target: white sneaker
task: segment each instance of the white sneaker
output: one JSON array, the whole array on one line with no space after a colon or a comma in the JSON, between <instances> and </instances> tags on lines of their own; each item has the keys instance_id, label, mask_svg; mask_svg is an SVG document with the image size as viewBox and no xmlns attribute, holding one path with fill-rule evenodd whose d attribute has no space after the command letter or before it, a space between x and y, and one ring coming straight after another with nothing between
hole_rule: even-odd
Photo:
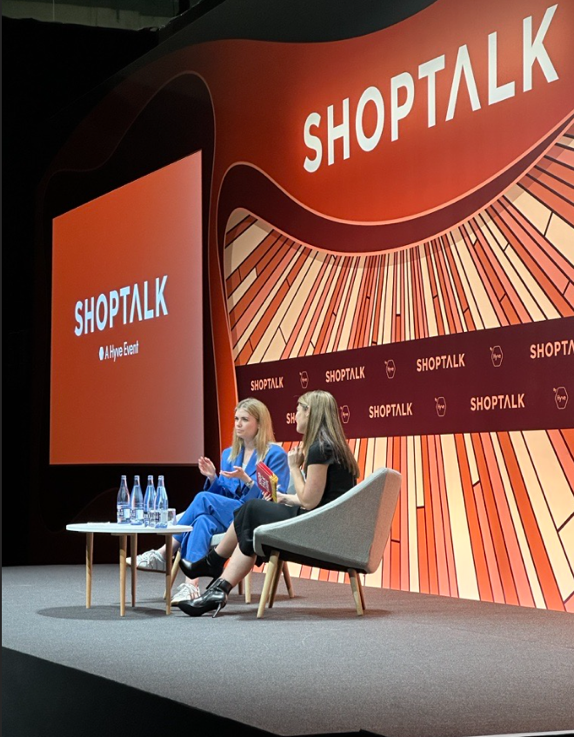
<instances>
[{"instance_id":1,"label":"white sneaker","mask_svg":"<svg viewBox=\"0 0 574 737\"><path fill-rule=\"evenodd\" d=\"M162 555L157 550L149 550L137 556L137 569L151 571L166 573L166 562ZM126 564L131 566L132 562L129 556L126 560Z\"/></svg>"},{"instance_id":2,"label":"white sneaker","mask_svg":"<svg viewBox=\"0 0 574 737\"><path fill-rule=\"evenodd\" d=\"M182 601L188 601L200 597L200 591L199 587L192 584L182 583L178 588L171 601L172 605L176 604Z\"/></svg>"}]
</instances>

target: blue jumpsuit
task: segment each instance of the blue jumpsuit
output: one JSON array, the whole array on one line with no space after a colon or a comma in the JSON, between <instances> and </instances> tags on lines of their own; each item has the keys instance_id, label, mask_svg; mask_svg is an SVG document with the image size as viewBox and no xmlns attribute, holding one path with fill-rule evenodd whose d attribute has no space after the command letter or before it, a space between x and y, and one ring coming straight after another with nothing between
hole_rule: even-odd
<instances>
[{"instance_id":1,"label":"blue jumpsuit","mask_svg":"<svg viewBox=\"0 0 574 737\"><path fill-rule=\"evenodd\" d=\"M181 544L181 557L191 562L199 560L208 553L212 536L226 531L233 521L235 511L248 500L262 498L262 493L256 483L250 488L237 479L228 479L220 474L212 483L207 479L203 491L197 494L190 505L179 520L179 524L194 526L192 531L174 536ZM264 460L265 464L278 476L278 489L286 494L290 479L287 454L280 446L270 445ZM221 462L221 471L233 471L235 466L242 466L244 450L231 462L229 458L232 448L228 448L223 451ZM256 465L258 460L254 451L244 471L256 482Z\"/></svg>"}]
</instances>

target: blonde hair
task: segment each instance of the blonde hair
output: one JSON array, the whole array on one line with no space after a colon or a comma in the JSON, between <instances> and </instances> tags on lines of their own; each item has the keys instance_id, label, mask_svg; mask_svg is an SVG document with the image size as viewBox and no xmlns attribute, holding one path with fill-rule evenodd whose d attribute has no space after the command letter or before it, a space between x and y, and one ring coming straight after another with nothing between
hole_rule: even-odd
<instances>
[{"instance_id":1,"label":"blonde hair","mask_svg":"<svg viewBox=\"0 0 574 737\"><path fill-rule=\"evenodd\" d=\"M239 402L234 411L244 410L250 414L258 423L258 429L255 439L255 448L258 461L263 461L268 451L269 444L275 441L271 417L268 408L259 400L255 398L248 398ZM243 440L238 437L234 427L230 458L232 462L240 453L244 445Z\"/></svg>"},{"instance_id":2,"label":"blonde hair","mask_svg":"<svg viewBox=\"0 0 574 737\"><path fill-rule=\"evenodd\" d=\"M357 478L360 476L358 464L347 443L342 425L336 400L330 393L322 390L314 390L303 395L298 399L298 404L309 409L308 421L302 440L303 453L307 458L309 448L316 441L323 450L327 445L332 450L334 458Z\"/></svg>"}]
</instances>

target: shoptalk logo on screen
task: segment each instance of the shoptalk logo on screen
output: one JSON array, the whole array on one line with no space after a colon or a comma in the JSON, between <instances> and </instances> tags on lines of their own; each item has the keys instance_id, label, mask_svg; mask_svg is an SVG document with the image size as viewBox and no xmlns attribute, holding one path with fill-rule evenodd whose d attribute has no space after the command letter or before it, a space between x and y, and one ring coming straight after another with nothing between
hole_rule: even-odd
<instances>
[{"instance_id":1,"label":"shoptalk logo on screen","mask_svg":"<svg viewBox=\"0 0 574 737\"><path fill-rule=\"evenodd\" d=\"M165 296L165 291L168 275L155 278L155 284L146 280L141 286L137 283L112 290L108 293L102 293L97 296L91 296L76 302L75 307L75 323L74 332L77 337L98 331L102 331L113 328L117 323L126 325L153 319L167 315L168 311Z\"/></svg>"}]
</instances>

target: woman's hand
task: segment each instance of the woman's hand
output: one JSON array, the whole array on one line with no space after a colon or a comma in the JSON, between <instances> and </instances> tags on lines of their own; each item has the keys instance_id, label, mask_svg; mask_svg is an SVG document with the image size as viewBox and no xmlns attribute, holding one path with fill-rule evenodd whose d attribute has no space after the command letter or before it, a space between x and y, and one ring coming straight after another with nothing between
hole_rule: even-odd
<instances>
[{"instance_id":1,"label":"woman's hand","mask_svg":"<svg viewBox=\"0 0 574 737\"><path fill-rule=\"evenodd\" d=\"M232 479L236 479L240 480L243 484L248 484L252 481L251 477L247 474L241 466L234 466L234 471L221 471L221 475L227 478Z\"/></svg>"},{"instance_id":2,"label":"woman's hand","mask_svg":"<svg viewBox=\"0 0 574 737\"><path fill-rule=\"evenodd\" d=\"M199 457L198 462L198 466L201 473L209 479L211 483L216 479L217 475L216 468L212 461L206 457Z\"/></svg>"},{"instance_id":3,"label":"woman's hand","mask_svg":"<svg viewBox=\"0 0 574 737\"><path fill-rule=\"evenodd\" d=\"M288 452L288 462L290 469L300 469L303 464L304 460L304 454L299 446L292 449Z\"/></svg>"},{"instance_id":4,"label":"woman's hand","mask_svg":"<svg viewBox=\"0 0 574 737\"><path fill-rule=\"evenodd\" d=\"M285 494L277 491L277 503L281 504L285 504L291 506L300 506L298 498L295 494Z\"/></svg>"}]
</instances>

